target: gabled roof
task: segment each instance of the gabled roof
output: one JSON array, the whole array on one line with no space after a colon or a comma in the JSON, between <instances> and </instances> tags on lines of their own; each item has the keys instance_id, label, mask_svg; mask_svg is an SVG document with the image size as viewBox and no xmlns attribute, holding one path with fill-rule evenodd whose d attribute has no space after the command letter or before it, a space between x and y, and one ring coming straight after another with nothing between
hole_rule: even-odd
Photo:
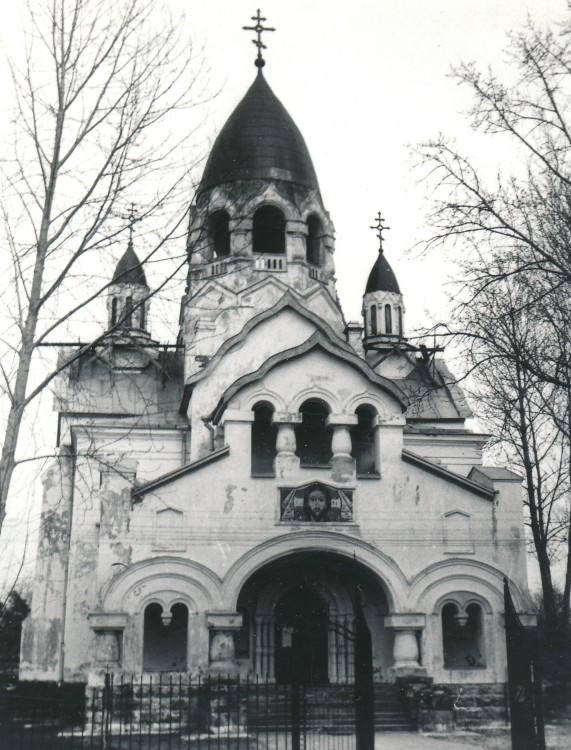
<instances>
[{"instance_id":1,"label":"gabled roof","mask_svg":"<svg viewBox=\"0 0 571 750\"><path fill-rule=\"evenodd\" d=\"M271 370L277 366L300 357L312 350L320 348L332 356L343 361L362 375L375 385L386 391L398 401L403 412L407 409L406 398L400 389L391 381L379 375L347 345L339 347L337 342L333 343L323 334L321 330L317 330L312 336L300 345L278 353L266 360L255 372L249 373L237 379L224 393L209 418L216 423L224 411L229 401L234 395L247 386L260 380Z\"/></svg>"},{"instance_id":2,"label":"gabled roof","mask_svg":"<svg viewBox=\"0 0 571 750\"><path fill-rule=\"evenodd\" d=\"M496 493L493 488L490 488L471 479L452 471L421 456L406 449L402 449L402 460L411 464L427 472L465 489L479 496L488 500L493 500Z\"/></svg>"},{"instance_id":3,"label":"gabled roof","mask_svg":"<svg viewBox=\"0 0 571 750\"><path fill-rule=\"evenodd\" d=\"M133 499L140 499L144 495L176 480L181 477L194 472L230 454L230 447L226 446L221 449L211 453L186 466L167 473L140 486L133 488L132 493Z\"/></svg>"}]
</instances>

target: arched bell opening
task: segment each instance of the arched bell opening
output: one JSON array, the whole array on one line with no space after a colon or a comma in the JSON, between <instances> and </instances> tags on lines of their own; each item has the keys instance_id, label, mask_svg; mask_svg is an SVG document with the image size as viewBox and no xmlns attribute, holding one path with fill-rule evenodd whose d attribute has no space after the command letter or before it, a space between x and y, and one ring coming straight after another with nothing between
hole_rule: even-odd
<instances>
[{"instance_id":1,"label":"arched bell opening","mask_svg":"<svg viewBox=\"0 0 571 750\"><path fill-rule=\"evenodd\" d=\"M369 405L364 404L357 407L355 414L359 422L351 430L352 454L356 462L356 470L357 476L377 476L379 469L377 462L375 436L375 419L377 415L376 409Z\"/></svg>"},{"instance_id":2,"label":"arched bell opening","mask_svg":"<svg viewBox=\"0 0 571 750\"><path fill-rule=\"evenodd\" d=\"M188 636L188 609L186 605L181 603L174 604L169 610L165 610L161 604L155 602L148 605L144 610L143 637L143 669L147 672L185 672L187 668Z\"/></svg>"},{"instance_id":3,"label":"arched bell opening","mask_svg":"<svg viewBox=\"0 0 571 750\"><path fill-rule=\"evenodd\" d=\"M254 213L253 218L253 252L256 254L285 254L285 239L286 221L284 215L280 209L274 206L268 205L260 206Z\"/></svg>"},{"instance_id":4,"label":"arched bell opening","mask_svg":"<svg viewBox=\"0 0 571 750\"><path fill-rule=\"evenodd\" d=\"M230 253L230 243L229 216L227 212L223 210L216 210L208 216L206 224L209 244L212 250L213 258L227 257Z\"/></svg>"},{"instance_id":5,"label":"arched bell opening","mask_svg":"<svg viewBox=\"0 0 571 750\"><path fill-rule=\"evenodd\" d=\"M331 432L326 426L326 421L331 410L326 402L318 398L312 398L307 400L300 406L299 410L302 415L302 423L296 427L296 451L302 466L327 466L332 458L331 443Z\"/></svg>"},{"instance_id":6,"label":"arched bell opening","mask_svg":"<svg viewBox=\"0 0 571 750\"><path fill-rule=\"evenodd\" d=\"M258 476L274 476L274 462L277 452L276 448L277 428L273 423L274 408L272 404L266 401L260 401L253 406L254 418L251 430L251 474Z\"/></svg>"},{"instance_id":7,"label":"arched bell opening","mask_svg":"<svg viewBox=\"0 0 571 750\"><path fill-rule=\"evenodd\" d=\"M323 231L323 226L319 217L314 214L310 214L307 219L307 225L306 256L307 262L315 266L320 266L323 262L322 254Z\"/></svg>"},{"instance_id":8,"label":"arched bell opening","mask_svg":"<svg viewBox=\"0 0 571 750\"><path fill-rule=\"evenodd\" d=\"M243 668L263 679L267 678L283 684L326 684L353 683L355 676L355 636L356 596L360 596L364 606L365 619L371 632L373 647L373 670L377 681L386 680L392 661L392 635L383 627L383 618L389 611L387 596L378 577L362 563L332 552L307 551L290 554L268 563L250 576L240 591L237 608L243 615L243 628L239 635Z\"/></svg>"}]
</instances>

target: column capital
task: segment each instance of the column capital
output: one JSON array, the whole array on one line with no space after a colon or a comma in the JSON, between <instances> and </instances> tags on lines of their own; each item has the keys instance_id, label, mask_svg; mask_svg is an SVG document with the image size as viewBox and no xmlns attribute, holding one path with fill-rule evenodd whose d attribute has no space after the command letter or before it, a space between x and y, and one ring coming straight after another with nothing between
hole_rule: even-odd
<instances>
[{"instance_id":1,"label":"column capital","mask_svg":"<svg viewBox=\"0 0 571 750\"><path fill-rule=\"evenodd\" d=\"M241 628L243 618L241 613L237 612L215 611L206 612L208 626L210 629L221 630L233 630Z\"/></svg>"},{"instance_id":2,"label":"column capital","mask_svg":"<svg viewBox=\"0 0 571 750\"><path fill-rule=\"evenodd\" d=\"M301 424L303 415L299 412L277 412L277 411L273 413L272 420L272 424Z\"/></svg>"},{"instance_id":3,"label":"column capital","mask_svg":"<svg viewBox=\"0 0 571 750\"><path fill-rule=\"evenodd\" d=\"M384 617L384 627L397 630L415 630L424 629L426 622L426 615L423 613L393 613Z\"/></svg>"},{"instance_id":4,"label":"column capital","mask_svg":"<svg viewBox=\"0 0 571 750\"><path fill-rule=\"evenodd\" d=\"M358 425L358 419L357 415L339 414L331 414L326 418L325 425L327 427L345 427L349 429L354 426Z\"/></svg>"}]
</instances>

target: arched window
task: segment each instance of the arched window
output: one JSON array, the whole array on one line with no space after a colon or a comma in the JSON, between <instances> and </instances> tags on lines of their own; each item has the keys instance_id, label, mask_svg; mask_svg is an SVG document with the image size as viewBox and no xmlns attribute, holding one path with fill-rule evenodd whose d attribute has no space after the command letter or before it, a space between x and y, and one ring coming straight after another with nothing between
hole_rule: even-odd
<instances>
[{"instance_id":1,"label":"arched window","mask_svg":"<svg viewBox=\"0 0 571 750\"><path fill-rule=\"evenodd\" d=\"M377 309L375 305L372 305L370 311L370 320L371 334L374 335L377 333Z\"/></svg>"},{"instance_id":2,"label":"arched window","mask_svg":"<svg viewBox=\"0 0 571 750\"><path fill-rule=\"evenodd\" d=\"M133 301L131 296L126 298L123 326L127 328L132 328Z\"/></svg>"},{"instance_id":3,"label":"arched window","mask_svg":"<svg viewBox=\"0 0 571 750\"><path fill-rule=\"evenodd\" d=\"M366 405L361 405L356 410L356 415L358 419L358 424L352 428L351 432L352 448L352 454L356 461L356 471L358 476L365 476L376 475L378 471L376 460L374 426L374 420L376 416L376 412L373 407Z\"/></svg>"},{"instance_id":4,"label":"arched window","mask_svg":"<svg viewBox=\"0 0 571 750\"><path fill-rule=\"evenodd\" d=\"M227 212L223 210L217 210L208 216L207 223L207 228L210 244L213 250L214 256L216 258L228 256L230 252L229 216Z\"/></svg>"},{"instance_id":5,"label":"arched window","mask_svg":"<svg viewBox=\"0 0 571 750\"><path fill-rule=\"evenodd\" d=\"M159 603L152 603L146 607L144 614L143 661L143 669L148 672L173 671L187 671L188 612L186 605L179 603L174 604L169 611L165 611Z\"/></svg>"},{"instance_id":6,"label":"arched window","mask_svg":"<svg viewBox=\"0 0 571 750\"><path fill-rule=\"evenodd\" d=\"M307 262L313 265L320 265L322 261L321 256L321 241L323 233L322 224L319 218L312 213L307 220L308 233L307 238L307 252L306 254Z\"/></svg>"},{"instance_id":7,"label":"arched window","mask_svg":"<svg viewBox=\"0 0 571 750\"><path fill-rule=\"evenodd\" d=\"M316 465L327 466L331 458L331 434L324 424L330 412L328 405L322 399L309 399L301 405L302 422L296 429L296 442L297 448L296 452L300 459L301 465Z\"/></svg>"},{"instance_id":8,"label":"arched window","mask_svg":"<svg viewBox=\"0 0 571 750\"><path fill-rule=\"evenodd\" d=\"M120 310L120 303L119 298L112 298L111 307L111 325L113 326L117 324L119 318Z\"/></svg>"},{"instance_id":9,"label":"arched window","mask_svg":"<svg viewBox=\"0 0 571 750\"><path fill-rule=\"evenodd\" d=\"M403 324L402 307L398 305L397 309L398 321L398 332L399 336L403 337Z\"/></svg>"},{"instance_id":10,"label":"arched window","mask_svg":"<svg viewBox=\"0 0 571 750\"><path fill-rule=\"evenodd\" d=\"M457 603L449 602L442 609L442 624L444 665L445 669L472 669L485 668L486 664L483 634L482 608L476 603L469 604L464 608Z\"/></svg>"},{"instance_id":11,"label":"arched window","mask_svg":"<svg viewBox=\"0 0 571 750\"><path fill-rule=\"evenodd\" d=\"M274 254L285 254L285 228L286 224L284 216L280 209L273 206L265 205L256 210L253 217L253 249L254 253Z\"/></svg>"},{"instance_id":12,"label":"arched window","mask_svg":"<svg viewBox=\"0 0 571 750\"><path fill-rule=\"evenodd\" d=\"M146 314L145 303L143 302L142 301L139 308L140 312L140 328L141 330L145 330L146 322Z\"/></svg>"},{"instance_id":13,"label":"arched window","mask_svg":"<svg viewBox=\"0 0 571 750\"><path fill-rule=\"evenodd\" d=\"M385 314L385 334L392 334L392 312L391 307L388 303L384 308Z\"/></svg>"},{"instance_id":14,"label":"arched window","mask_svg":"<svg viewBox=\"0 0 571 750\"><path fill-rule=\"evenodd\" d=\"M274 460L276 452L277 427L271 423L274 411L274 407L269 402L259 402L253 406L254 416L254 420L252 424L251 439L251 473L254 475L274 475Z\"/></svg>"}]
</instances>

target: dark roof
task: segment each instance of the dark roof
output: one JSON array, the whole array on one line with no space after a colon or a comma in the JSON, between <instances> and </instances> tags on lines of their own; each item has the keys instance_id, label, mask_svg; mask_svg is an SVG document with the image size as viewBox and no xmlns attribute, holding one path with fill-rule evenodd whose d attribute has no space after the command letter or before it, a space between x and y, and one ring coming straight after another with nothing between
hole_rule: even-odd
<instances>
[{"instance_id":1,"label":"dark roof","mask_svg":"<svg viewBox=\"0 0 571 750\"><path fill-rule=\"evenodd\" d=\"M376 261L370 273L367 283L365 293L380 291L394 292L400 294L400 289L395 275L383 252L380 252Z\"/></svg>"},{"instance_id":2,"label":"dark roof","mask_svg":"<svg viewBox=\"0 0 571 750\"><path fill-rule=\"evenodd\" d=\"M147 287L146 279L143 268L133 248L131 240L128 245L127 249L117 264L112 280L112 284L133 284Z\"/></svg>"},{"instance_id":3,"label":"dark roof","mask_svg":"<svg viewBox=\"0 0 571 750\"><path fill-rule=\"evenodd\" d=\"M217 138L208 159L200 185L199 192L220 184L240 180L263 179L283 180L314 189L319 189L316 174L307 147L299 130L286 110L271 89L260 70L254 82L225 124Z\"/></svg>"}]
</instances>

